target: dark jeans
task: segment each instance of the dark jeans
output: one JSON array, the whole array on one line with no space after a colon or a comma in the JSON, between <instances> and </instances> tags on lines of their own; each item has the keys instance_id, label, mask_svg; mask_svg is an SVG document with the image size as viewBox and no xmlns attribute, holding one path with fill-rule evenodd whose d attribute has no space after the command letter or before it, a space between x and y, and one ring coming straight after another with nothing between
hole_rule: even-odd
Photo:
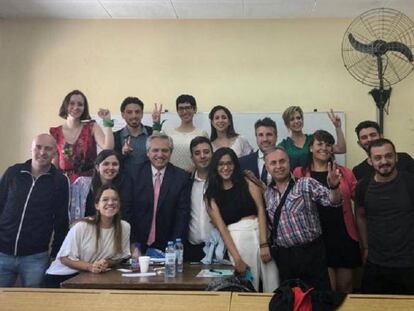
<instances>
[{"instance_id":1,"label":"dark jeans","mask_svg":"<svg viewBox=\"0 0 414 311\"><path fill-rule=\"evenodd\" d=\"M364 268L364 272L362 280L362 292L368 294L399 294L414 295L414 267L403 268L387 267L381 266L367 261L367 262Z\"/></svg>"},{"instance_id":2,"label":"dark jeans","mask_svg":"<svg viewBox=\"0 0 414 311\"><path fill-rule=\"evenodd\" d=\"M23 287L40 287L43 277L48 265L48 251L36 254L24 256L17 256L0 253L0 287L11 287L15 285L18 275L20 280Z\"/></svg>"},{"instance_id":3,"label":"dark jeans","mask_svg":"<svg viewBox=\"0 0 414 311\"><path fill-rule=\"evenodd\" d=\"M276 262L279 270L280 282L281 282L291 279L300 279L309 286L319 290L331 290L325 255L325 249L321 237L311 242L303 245L294 246L287 248L282 247L272 248L272 255Z\"/></svg>"}]
</instances>

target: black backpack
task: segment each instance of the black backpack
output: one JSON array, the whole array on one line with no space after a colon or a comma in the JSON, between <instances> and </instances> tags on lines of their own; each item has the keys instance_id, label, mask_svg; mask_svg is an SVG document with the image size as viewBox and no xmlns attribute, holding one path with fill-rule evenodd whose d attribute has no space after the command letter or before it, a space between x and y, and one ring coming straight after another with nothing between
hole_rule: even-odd
<instances>
[{"instance_id":1,"label":"black backpack","mask_svg":"<svg viewBox=\"0 0 414 311\"><path fill-rule=\"evenodd\" d=\"M292 311L294 307L295 296L293 288L299 288L302 293L304 293L312 289L312 288L298 278L284 281L274 292L274 294L269 303L269 311ZM311 306L311 311L327 311L334 310L340 306L346 297L346 294L337 292L313 290L309 293Z\"/></svg>"},{"instance_id":2,"label":"black backpack","mask_svg":"<svg viewBox=\"0 0 414 311\"><path fill-rule=\"evenodd\" d=\"M206 291L222 291L243 292L255 292L255 291L254 287L251 282L243 278L242 276L238 275L233 275L231 276L223 277L219 279L213 281L209 283L206 289Z\"/></svg>"}]
</instances>

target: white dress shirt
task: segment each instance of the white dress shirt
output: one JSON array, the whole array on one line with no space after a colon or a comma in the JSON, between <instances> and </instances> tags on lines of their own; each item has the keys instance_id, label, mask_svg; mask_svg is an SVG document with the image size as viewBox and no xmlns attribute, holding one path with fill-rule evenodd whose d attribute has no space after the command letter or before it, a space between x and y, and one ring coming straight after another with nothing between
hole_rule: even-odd
<instances>
[{"instance_id":1,"label":"white dress shirt","mask_svg":"<svg viewBox=\"0 0 414 311\"><path fill-rule=\"evenodd\" d=\"M191 193L191 217L189 227L189 242L194 245L200 244L208 240L213 226L207 212L207 208L204 201L205 185L206 181L198 177L197 170L195 173L194 180Z\"/></svg>"}]
</instances>

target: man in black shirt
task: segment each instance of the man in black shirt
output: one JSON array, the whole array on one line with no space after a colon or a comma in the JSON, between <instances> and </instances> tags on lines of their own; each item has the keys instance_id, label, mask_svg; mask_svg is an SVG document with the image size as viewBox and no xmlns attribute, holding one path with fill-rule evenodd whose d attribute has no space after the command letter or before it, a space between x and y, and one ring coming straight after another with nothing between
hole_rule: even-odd
<instances>
[{"instance_id":1,"label":"man in black shirt","mask_svg":"<svg viewBox=\"0 0 414 311\"><path fill-rule=\"evenodd\" d=\"M383 135L380 131L379 124L373 121L366 120L359 123L355 129L358 139L357 144L367 152L369 144L373 141L383 137ZM406 153L400 152L396 154L398 155L397 169L400 171L406 171L414 173L414 161L412 157ZM361 180L365 176L374 174L374 170L372 166L368 163L368 159L366 159L352 169L353 172L357 180Z\"/></svg>"},{"instance_id":2,"label":"man in black shirt","mask_svg":"<svg viewBox=\"0 0 414 311\"><path fill-rule=\"evenodd\" d=\"M381 138L369 144L368 153L368 161L374 170L374 174L364 177L358 184L356 190L356 209L357 223L361 238L361 245L364 251L364 258L366 262L362 283L362 289L364 293L381 294L414 294L414 175L405 171L398 171L396 167L397 163L397 155L394 144L389 140Z\"/></svg>"}]
</instances>

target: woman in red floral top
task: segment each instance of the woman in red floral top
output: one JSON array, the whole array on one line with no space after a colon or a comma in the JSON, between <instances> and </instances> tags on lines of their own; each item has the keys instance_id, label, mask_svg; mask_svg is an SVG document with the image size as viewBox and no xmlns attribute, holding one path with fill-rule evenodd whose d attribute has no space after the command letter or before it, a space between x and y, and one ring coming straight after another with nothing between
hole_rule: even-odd
<instances>
[{"instance_id":1,"label":"woman in red floral top","mask_svg":"<svg viewBox=\"0 0 414 311\"><path fill-rule=\"evenodd\" d=\"M104 130L90 117L87 99L85 95L77 89L66 95L60 108L59 116L66 120L63 125L50 128L50 133L57 141L58 156L54 160L55 166L62 170L69 178L72 184L79 176L92 176L94 162L97 155L97 145L103 149L113 149L114 141L112 130L113 122L109 110L105 109L100 109L97 114L103 119L104 125Z\"/></svg>"}]
</instances>

